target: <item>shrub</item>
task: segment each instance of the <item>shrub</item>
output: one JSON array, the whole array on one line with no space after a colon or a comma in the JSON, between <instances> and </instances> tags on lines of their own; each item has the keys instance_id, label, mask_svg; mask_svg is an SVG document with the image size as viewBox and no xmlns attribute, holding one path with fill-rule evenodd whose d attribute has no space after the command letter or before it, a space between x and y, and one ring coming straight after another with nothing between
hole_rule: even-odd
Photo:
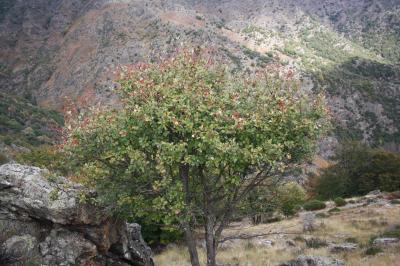
<instances>
[{"instance_id":1,"label":"shrub","mask_svg":"<svg viewBox=\"0 0 400 266\"><path fill-rule=\"evenodd\" d=\"M338 212L342 211L338 208L337 207L333 208L327 211L330 213Z\"/></svg>"},{"instance_id":2,"label":"shrub","mask_svg":"<svg viewBox=\"0 0 400 266\"><path fill-rule=\"evenodd\" d=\"M148 219L140 219L134 221L140 223L141 227L141 232L145 241L151 246L161 244L165 245L166 244L182 240L183 236L182 232L174 227L170 226L163 225L162 222L155 222Z\"/></svg>"},{"instance_id":3,"label":"shrub","mask_svg":"<svg viewBox=\"0 0 400 266\"><path fill-rule=\"evenodd\" d=\"M330 216L325 213L318 213L314 216L317 218L326 218Z\"/></svg>"},{"instance_id":4,"label":"shrub","mask_svg":"<svg viewBox=\"0 0 400 266\"><path fill-rule=\"evenodd\" d=\"M285 216L290 216L295 214L296 212L304 202L306 197L306 194L304 190L301 186L294 182L290 182L285 184L278 189L278 203L280 207L280 209Z\"/></svg>"},{"instance_id":5,"label":"shrub","mask_svg":"<svg viewBox=\"0 0 400 266\"><path fill-rule=\"evenodd\" d=\"M4 164L8 162L8 159L6 155L0 152L0 165Z\"/></svg>"},{"instance_id":6,"label":"shrub","mask_svg":"<svg viewBox=\"0 0 400 266\"><path fill-rule=\"evenodd\" d=\"M400 204L400 199L394 199L390 201L390 203L395 205Z\"/></svg>"},{"instance_id":7,"label":"shrub","mask_svg":"<svg viewBox=\"0 0 400 266\"><path fill-rule=\"evenodd\" d=\"M66 175L70 172L72 165L64 163L64 154L57 149L56 147L52 146L39 146L41 147L33 148L30 152L17 154L15 159L19 162L24 164L28 164L42 168L46 168L52 171L58 172L61 174Z\"/></svg>"},{"instance_id":8,"label":"shrub","mask_svg":"<svg viewBox=\"0 0 400 266\"><path fill-rule=\"evenodd\" d=\"M370 247L368 247L365 252L365 255L369 256L373 256L379 253L381 253L384 251L381 248L372 246Z\"/></svg>"},{"instance_id":9,"label":"shrub","mask_svg":"<svg viewBox=\"0 0 400 266\"><path fill-rule=\"evenodd\" d=\"M304 204L303 207L305 210L310 211L320 210L326 208L326 204L324 202L317 200L313 200Z\"/></svg>"},{"instance_id":10,"label":"shrub","mask_svg":"<svg viewBox=\"0 0 400 266\"><path fill-rule=\"evenodd\" d=\"M338 197L334 199L334 201L335 205L339 207L344 206L348 203L343 199L344 198Z\"/></svg>"},{"instance_id":11,"label":"shrub","mask_svg":"<svg viewBox=\"0 0 400 266\"><path fill-rule=\"evenodd\" d=\"M324 240L317 238L310 238L312 239L307 239L305 240L307 248L313 248L315 249L324 247L328 246L327 242Z\"/></svg>"}]
</instances>

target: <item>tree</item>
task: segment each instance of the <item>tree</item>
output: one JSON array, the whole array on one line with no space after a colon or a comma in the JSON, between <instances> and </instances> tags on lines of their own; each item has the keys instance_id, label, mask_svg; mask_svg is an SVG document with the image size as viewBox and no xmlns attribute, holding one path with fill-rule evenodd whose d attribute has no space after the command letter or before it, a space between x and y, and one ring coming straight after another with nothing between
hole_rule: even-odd
<instances>
[{"instance_id":1,"label":"tree","mask_svg":"<svg viewBox=\"0 0 400 266\"><path fill-rule=\"evenodd\" d=\"M223 229L228 225L241 201L258 186L266 185L287 166L303 160L312 153L315 142L324 130L325 109L321 97L311 100L297 88L289 73L280 78L278 71L260 72L254 76L230 76L223 66L214 62L206 52L185 51L158 64L140 64L123 68L120 73L118 94L121 102L119 108L98 110L76 123L69 125L64 150L69 156L69 160L81 168L79 175L90 185L96 188L100 198L119 214L128 217L151 217L167 223L177 222L184 233L192 265L199 265L194 229L199 225L204 226L207 254L207 265L216 266L216 253Z\"/></svg>"},{"instance_id":2,"label":"tree","mask_svg":"<svg viewBox=\"0 0 400 266\"><path fill-rule=\"evenodd\" d=\"M320 176L316 180L314 191L317 197L324 199L333 199L336 197L346 197L363 195L373 190L379 189L388 192L400 190L400 158L399 154L394 153L380 149L374 149L358 142L345 142L337 148L336 154L334 158L335 164L323 170Z\"/></svg>"}]
</instances>

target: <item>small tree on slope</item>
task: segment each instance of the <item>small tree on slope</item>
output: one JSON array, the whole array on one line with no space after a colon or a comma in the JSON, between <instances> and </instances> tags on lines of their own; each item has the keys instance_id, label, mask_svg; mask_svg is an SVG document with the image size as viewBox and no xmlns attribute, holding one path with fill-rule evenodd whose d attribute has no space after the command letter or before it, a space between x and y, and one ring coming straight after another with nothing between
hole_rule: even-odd
<instances>
[{"instance_id":1,"label":"small tree on slope","mask_svg":"<svg viewBox=\"0 0 400 266\"><path fill-rule=\"evenodd\" d=\"M140 64L126 68L121 73L119 93L122 105L116 110L103 110L94 113L69 128L64 150L81 169L79 174L90 185L96 188L101 199L109 203L113 210L122 215L149 217L168 223L177 221L184 233L192 265L200 265L194 235L195 226L204 225L208 266L216 265L216 253L223 229L229 224L239 203L257 187L273 181L275 176L287 166L305 159L313 151L314 145L323 131L325 112L323 101L319 98L312 101L299 91L289 78L280 78L276 71L260 73L254 77L233 77L220 65L214 63L202 53L185 51L177 56L157 64Z\"/></svg>"}]
</instances>

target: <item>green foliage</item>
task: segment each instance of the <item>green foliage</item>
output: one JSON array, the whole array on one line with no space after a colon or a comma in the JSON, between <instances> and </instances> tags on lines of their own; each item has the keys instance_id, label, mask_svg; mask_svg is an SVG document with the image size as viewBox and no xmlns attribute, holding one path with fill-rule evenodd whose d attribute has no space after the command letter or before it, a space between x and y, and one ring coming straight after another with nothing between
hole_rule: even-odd
<instances>
[{"instance_id":1,"label":"green foliage","mask_svg":"<svg viewBox=\"0 0 400 266\"><path fill-rule=\"evenodd\" d=\"M44 145L43 146L32 148L30 152L23 153L17 154L15 159L19 162L25 164L36 166L41 168L45 168L51 171L56 172L63 175L67 175L73 171L71 170L72 164L65 164L65 154L61 152L57 147Z\"/></svg>"},{"instance_id":2,"label":"green foliage","mask_svg":"<svg viewBox=\"0 0 400 266\"><path fill-rule=\"evenodd\" d=\"M182 240L183 236L182 231L174 227L165 225L156 221L152 221L144 218L145 219L139 219L134 221L141 225L141 232L144 239L149 245L162 244L166 244L177 241Z\"/></svg>"},{"instance_id":3,"label":"green foliage","mask_svg":"<svg viewBox=\"0 0 400 266\"><path fill-rule=\"evenodd\" d=\"M326 218L330 216L325 213L321 212L322 213L318 213L314 216L317 218Z\"/></svg>"},{"instance_id":4,"label":"green foliage","mask_svg":"<svg viewBox=\"0 0 400 266\"><path fill-rule=\"evenodd\" d=\"M368 247L365 251L365 255L369 256L373 256L379 253L381 253L384 251L381 248L373 246Z\"/></svg>"},{"instance_id":5,"label":"green foliage","mask_svg":"<svg viewBox=\"0 0 400 266\"><path fill-rule=\"evenodd\" d=\"M373 190L379 189L388 192L400 190L400 155L382 150L369 148L358 143L344 143L338 150L334 159L337 163L329 168L325 169L321 175L317 180L317 184L315 188L315 192L318 197L324 199L328 199L338 197L347 197L365 194Z\"/></svg>"},{"instance_id":6,"label":"green foliage","mask_svg":"<svg viewBox=\"0 0 400 266\"><path fill-rule=\"evenodd\" d=\"M263 67L273 60L271 57L263 55L260 53L256 51L254 51L246 47L243 47L243 51L245 55L251 59L256 60L257 66L259 67Z\"/></svg>"},{"instance_id":7,"label":"green foliage","mask_svg":"<svg viewBox=\"0 0 400 266\"><path fill-rule=\"evenodd\" d=\"M312 238L310 239L306 239L306 245L308 248L312 248L316 249L321 248L328 246L328 244L325 240L317 238Z\"/></svg>"},{"instance_id":8,"label":"green foliage","mask_svg":"<svg viewBox=\"0 0 400 266\"><path fill-rule=\"evenodd\" d=\"M385 231L382 235L382 237L396 238L400 238L400 225L396 225L395 227L389 230Z\"/></svg>"},{"instance_id":9,"label":"green foliage","mask_svg":"<svg viewBox=\"0 0 400 266\"><path fill-rule=\"evenodd\" d=\"M304 202L306 198L306 194L304 190L301 186L294 182L290 182L285 184L278 189L278 203L283 214L287 216L291 216L294 215Z\"/></svg>"},{"instance_id":10,"label":"green foliage","mask_svg":"<svg viewBox=\"0 0 400 266\"><path fill-rule=\"evenodd\" d=\"M319 210L326 208L326 204L324 202L317 200L311 200L313 201L306 202L303 206L304 209L308 211L312 211Z\"/></svg>"},{"instance_id":11,"label":"green foliage","mask_svg":"<svg viewBox=\"0 0 400 266\"><path fill-rule=\"evenodd\" d=\"M63 118L58 112L41 108L37 106L25 98L17 96L10 96L0 92L0 141L2 141L8 145L14 144L30 148L39 146L45 144L49 144L57 139L59 133L58 131L64 123Z\"/></svg>"},{"instance_id":12,"label":"green foliage","mask_svg":"<svg viewBox=\"0 0 400 266\"><path fill-rule=\"evenodd\" d=\"M334 213L342 211L338 208L336 206L335 208L330 209L329 208L328 213Z\"/></svg>"},{"instance_id":13,"label":"green foliage","mask_svg":"<svg viewBox=\"0 0 400 266\"><path fill-rule=\"evenodd\" d=\"M7 163L9 161L6 155L0 152L0 165Z\"/></svg>"},{"instance_id":14,"label":"green foliage","mask_svg":"<svg viewBox=\"0 0 400 266\"><path fill-rule=\"evenodd\" d=\"M345 206L347 204L346 200L342 199L344 198L338 197L334 199L334 202L337 207Z\"/></svg>"},{"instance_id":15,"label":"green foliage","mask_svg":"<svg viewBox=\"0 0 400 266\"><path fill-rule=\"evenodd\" d=\"M299 91L293 81L280 79L277 73L265 73L257 77L238 75L232 76L221 66L213 63L204 55L185 51L176 57L164 61L159 64L141 64L126 68L121 74L119 94L122 103L118 110L99 110L75 124L69 125L70 131L64 150L69 157L66 161L80 167L79 175L90 185L97 189L100 201L112 204L117 214L133 219L147 219L159 221L166 225L204 222L211 211L219 219L226 217L231 218L238 204L260 184L268 185L265 181L272 179L284 170L287 165L305 160L313 152L316 141L325 130L325 109L322 99L311 100Z\"/></svg>"},{"instance_id":16,"label":"green foliage","mask_svg":"<svg viewBox=\"0 0 400 266\"><path fill-rule=\"evenodd\" d=\"M266 187L259 187L254 189L241 203L238 208L237 215L239 218L244 217L253 217L253 221L255 224L261 222L261 221L266 222L265 220L260 217L273 217L266 220L273 222L274 218L273 216L274 212L280 209L280 203L277 194L278 185L272 184Z\"/></svg>"},{"instance_id":17,"label":"green foliage","mask_svg":"<svg viewBox=\"0 0 400 266\"><path fill-rule=\"evenodd\" d=\"M394 199L390 201L392 203L390 204L395 204L396 205L400 204L400 199Z\"/></svg>"}]
</instances>

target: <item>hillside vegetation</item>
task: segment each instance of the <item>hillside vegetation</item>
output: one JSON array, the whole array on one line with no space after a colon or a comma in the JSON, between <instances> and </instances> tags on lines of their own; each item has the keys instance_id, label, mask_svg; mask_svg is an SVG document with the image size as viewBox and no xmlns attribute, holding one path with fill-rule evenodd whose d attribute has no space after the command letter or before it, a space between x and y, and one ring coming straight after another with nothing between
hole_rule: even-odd
<instances>
[{"instance_id":1,"label":"hillside vegetation","mask_svg":"<svg viewBox=\"0 0 400 266\"><path fill-rule=\"evenodd\" d=\"M12 157L12 153L24 151L28 148L37 147L41 145L50 145L55 143L60 134L61 127L63 126L63 116L58 113L58 112L41 108L34 104L29 100L25 98L17 96L11 96L0 92L0 140L1 146L0 151L5 154L6 152L8 157Z\"/></svg>"},{"instance_id":2,"label":"hillside vegetation","mask_svg":"<svg viewBox=\"0 0 400 266\"><path fill-rule=\"evenodd\" d=\"M0 27L0 73L1 90L18 93L31 92L41 105L63 109L65 96L71 98L80 106L84 102L116 103L112 91L115 87L113 70L116 66L143 61L156 61L175 52L183 44L195 45L199 44L217 49L221 61L231 66L232 72L250 72L257 68L280 64L302 76L304 89L318 92L324 89L327 93L336 128L334 136L340 140L347 139L364 140L372 145L381 146L396 150L400 142L399 77L400 40L399 27L400 3L395 0L312 0L300 1L292 0L216 1L164 0L148 1L98 0L94 1L64 0L53 3L49 0L2 1Z\"/></svg>"}]
</instances>

